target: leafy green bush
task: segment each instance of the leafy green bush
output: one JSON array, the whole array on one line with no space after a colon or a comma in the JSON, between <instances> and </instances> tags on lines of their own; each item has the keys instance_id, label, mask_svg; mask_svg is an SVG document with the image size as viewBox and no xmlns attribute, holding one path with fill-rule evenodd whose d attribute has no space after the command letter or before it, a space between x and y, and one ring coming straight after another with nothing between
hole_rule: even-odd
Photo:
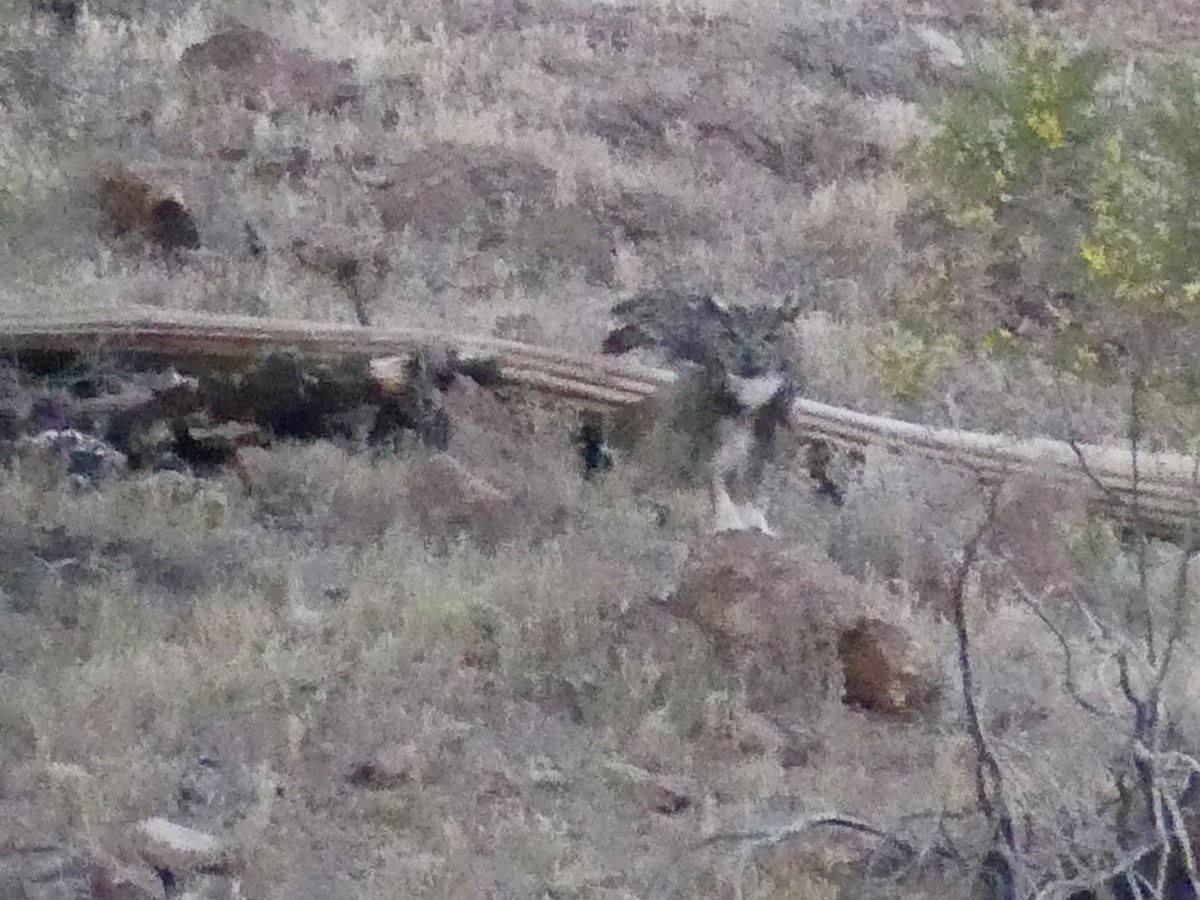
<instances>
[{"instance_id":1,"label":"leafy green bush","mask_svg":"<svg viewBox=\"0 0 1200 900\"><path fill-rule=\"evenodd\" d=\"M925 395L937 373L952 364L957 357L958 343L952 336L942 335L929 339L902 328L894 328L891 333L872 347L872 355L876 368L876 376L896 401L906 404L917 402Z\"/></svg>"},{"instance_id":2,"label":"leafy green bush","mask_svg":"<svg viewBox=\"0 0 1200 900\"><path fill-rule=\"evenodd\" d=\"M907 171L920 214L942 226L916 259L920 269L902 300L908 317L916 310L926 327L958 334L980 352L1011 354L1016 348L1014 325L1033 317L1037 338L1019 341L1021 351L1039 354L1060 368L1091 379L1130 379L1165 411L1179 400L1196 405L1194 344L1200 319L1200 234L1195 216L1200 155L1194 143L1200 120L1200 73L1188 63L1169 63L1141 79L1132 65L1116 77L1104 55L1090 49L1062 49L1028 22L1015 24L1000 49L977 57L972 74L946 97L934 117L938 128L910 149Z\"/></svg>"},{"instance_id":3,"label":"leafy green bush","mask_svg":"<svg viewBox=\"0 0 1200 900\"><path fill-rule=\"evenodd\" d=\"M957 224L979 227L1002 225L1005 215L1044 200L1043 188L1064 175L1073 157L1086 150L1096 136L1096 92L1104 57L1090 49L1071 56L1058 53L1048 38L1030 29L1019 29L998 57L978 59L973 76L945 101L937 116L939 130L917 146L911 172L932 197Z\"/></svg>"}]
</instances>

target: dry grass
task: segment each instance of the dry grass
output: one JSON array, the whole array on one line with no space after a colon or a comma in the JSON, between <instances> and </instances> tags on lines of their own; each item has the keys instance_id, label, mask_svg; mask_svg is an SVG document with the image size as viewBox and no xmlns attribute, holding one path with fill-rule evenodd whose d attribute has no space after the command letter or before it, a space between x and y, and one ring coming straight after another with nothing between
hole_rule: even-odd
<instances>
[{"instance_id":1,"label":"dry grass","mask_svg":"<svg viewBox=\"0 0 1200 900\"><path fill-rule=\"evenodd\" d=\"M91 493L30 462L0 474L0 854L12 842L119 848L128 822L161 814L242 839L252 851L242 890L248 898L526 897L860 897L870 893L852 871L862 847L790 845L742 866L728 846L692 852L704 837L830 808L896 828L912 840L933 834L928 812L966 815L957 837L968 856L978 835L958 697L918 724L884 723L840 704L836 682L782 723L752 709L744 679L698 627L653 603L699 545L707 497L670 477L684 448L664 434L597 484L580 482L562 413L459 396L462 424L449 451L477 480L465 500L444 461L418 452L376 458L327 444L280 446L246 459L244 474L201 481L130 477ZM920 104L943 83L907 26L933 24L971 48L994 33L1008 4L803 3L786 8L697 1L618 7L567 2L177 3L95 0L77 35L58 37L17 9L0 17L0 310L92 308L130 304L353 321L346 291L291 252L298 236L383 259L366 304L372 321L489 332L523 323L549 345L593 351L615 299L652 287L701 288L753 303L799 292L812 306L795 333L814 398L959 427L1112 439L1124 425L1122 397L1035 369L950 355L921 399L901 405L875 375L876 346L893 336L888 301L904 291L905 192L894 170L904 141L928 127ZM954 685L952 633L933 617L981 506L976 488L933 467L870 457L843 511L824 505L786 459L767 474L777 528L878 608L907 624ZM983 578L971 595L984 716L1006 774L1049 849L1062 811L1083 819L1122 752L1112 726L1078 710L1063 688L1060 647L1035 617ZM262 113L224 96L215 78L186 78L177 65L184 50L233 17L326 60L352 55L363 96L337 115L292 106ZM1033 514L1014 500L1006 547L1039 587L1068 582L1105 613L1118 610L1137 576L1111 536L1063 501ZM175 266L101 239L95 175L117 159L155 184L176 184L196 217L204 247ZM1194 41L1196 21L1184 4L1129 5L1066 1L1053 27L1142 54ZM1078 641L1082 690L1120 711L1108 659ZM1195 748L1200 699L1182 670L1170 687L1183 747ZM1160 547L1151 567L1156 598L1169 594L1173 557ZM926 896L963 896L955 876L927 874ZM671 815L654 808L668 786L692 802ZM41 885L39 897L68 896L72 873ZM244 222L263 235L266 259L248 255ZM350 778L367 763L386 777L366 785ZM466 518L430 513L457 503Z\"/></svg>"}]
</instances>

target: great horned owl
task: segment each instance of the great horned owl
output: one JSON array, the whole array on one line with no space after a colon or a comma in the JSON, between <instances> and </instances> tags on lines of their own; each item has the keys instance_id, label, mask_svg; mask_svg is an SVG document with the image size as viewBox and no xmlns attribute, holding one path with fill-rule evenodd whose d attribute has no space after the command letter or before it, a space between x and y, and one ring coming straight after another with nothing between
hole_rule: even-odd
<instances>
[{"instance_id":1,"label":"great horned owl","mask_svg":"<svg viewBox=\"0 0 1200 900\"><path fill-rule=\"evenodd\" d=\"M790 426L790 408L803 388L793 354L786 345L785 328L796 319L801 307L791 302L779 307L748 307L728 305L711 296L668 291L640 296L616 305L612 311L621 324L606 337L603 352L616 355L647 346L661 349L671 361L691 364L681 402L673 414L673 425L692 439L691 461L709 472L717 530L769 529L756 500L764 470L773 452L779 426Z\"/></svg>"}]
</instances>

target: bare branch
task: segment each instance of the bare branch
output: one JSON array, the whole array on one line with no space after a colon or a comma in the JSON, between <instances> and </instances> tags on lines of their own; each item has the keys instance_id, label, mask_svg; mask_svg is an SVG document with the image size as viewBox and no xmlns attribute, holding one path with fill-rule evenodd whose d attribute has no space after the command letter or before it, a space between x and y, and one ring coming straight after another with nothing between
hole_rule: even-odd
<instances>
[{"instance_id":1,"label":"bare branch","mask_svg":"<svg viewBox=\"0 0 1200 900\"><path fill-rule=\"evenodd\" d=\"M1168 829L1164 809L1164 793L1156 782L1151 791L1152 801L1153 820L1160 847L1165 849L1159 853L1156 867L1155 896L1161 897L1166 886L1168 867L1170 855L1167 849L1171 847L1171 835Z\"/></svg>"},{"instance_id":2,"label":"bare branch","mask_svg":"<svg viewBox=\"0 0 1200 900\"><path fill-rule=\"evenodd\" d=\"M1036 894L1037 900L1048 900L1052 897L1067 897L1080 890L1094 890L1103 885L1111 885L1116 879L1123 879L1129 893L1136 897L1162 897L1171 856L1175 851L1180 854L1187 877L1194 884L1200 885L1184 809L1190 807L1200 789L1200 761L1183 753L1166 752L1156 755L1158 764L1177 762L1190 772L1186 787L1177 795L1157 780L1153 787L1164 813L1155 825L1155 840L1125 854L1112 865L1087 877L1079 877L1047 883ZM1137 745L1134 750L1140 755L1150 755L1151 751L1143 745ZM1158 887L1144 874L1149 867L1153 867Z\"/></svg>"},{"instance_id":3,"label":"bare branch","mask_svg":"<svg viewBox=\"0 0 1200 900\"><path fill-rule=\"evenodd\" d=\"M907 871L935 852L943 858L956 858L954 853L939 847L930 846L919 848L895 834L859 819L839 814L820 814L801 818L774 829L767 828L742 832L727 832L711 835L697 845L697 849L716 844L739 844L739 884L734 888L740 897L740 874L757 851L803 837L816 828L828 827L845 829L877 838L901 853L906 858L900 866Z\"/></svg>"},{"instance_id":4,"label":"bare branch","mask_svg":"<svg viewBox=\"0 0 1200 900\"><path fill-rule=\"evenodd\" d=\"M1192 540L1184 552L1178 566L1173 594L1175 601L1171 629L1167 637L1162 659L1155 674L1153 690L1156 696L1159 692L1168 672L1176 644L1182 639L1186 618L1190 563L1200 551L1200 541Z\"/></svg>"},{"instance_id":5,"label":"bare branch","mask_svg":"<svg viewBox=\"0 0 1200 900\"><path fill-rule=\"evenodd\" d=\"M1150 666L1156 666L1156 635L1149 595L1147 562L1148 544L1145 523L1142 517L1142 504L1140 446L1143 428L1141 408L1141 401L1143 386L1143 373L1139 370L1133 373L1130 384L1130 414L1128 435L1131 454L1131 523L1136 541L1136 557L1139 582L1139 600L1144 621L1146 653Z\"/></svg>"},{"instance_id":6,"label":"bare branch","mask_svg":"<svg viewBox=\"0 0 1200 900\"><path fill-rule=\"evenodd\" d=\"M1200 762L1194 756L1177 751L1168 751L1160 754L1160 761L1165 762L1174 762L1181 763L1184 767L1195 775L1200 775Z\"/></svg>"},{"instance_id":7,"label":"bare branch","mask_svg":"<svg viewBox=\"0 0 1200 900\"><path fill-rule=\"evenodd\" d=\"M1074 676L1072 651L1064 633L1046 614L1041 604L1017 574L1015 565L1008 554L1001 551L997 554L1004 561L1011 581L1021 600L1043 623L1055 638L1062 649L1064 661L1064 688L1076 703L1087 712L1106 718L1112 717L1111 713L1104 711L1081 695Z\"/></svg>"},{"instance_id":8,"label":"bare branch","mask_svg":"<svg viewBox=\"0 0 1200 900\"><path fill-rule=\"evenodd\" d=\"M1200 875L1198 875L1191 840L1180 804L1176 799L1165 793L1162 798L1171 818L1171 829L1175 844L1178 847L1183 860L1186 874L1194 896L1200 896Z\"/></svg>"},{"instance_id":9,"label":"bare branch","mask_svg":"<svg viewBox=\"0 0 1200 900\"><path fill-rule=\"evenodd\" d=\"M1080 469L1097 490L1111 503L1118 508L1125 506L1126 500L1120 494L1104 484L1094 472L1086 458L1082 448L1075 437L1070 437L1066 443L1075 455L1080 465Z\"/></svg>"},{"instance_id":10,"label":"bare branch","mask_svg":"<svg viewBox=\"0 0 1200 900\"><path fill-rule=\"evenodd\" d=\"M893 842L899 848L914 855L918 852L913 845L889 832L858 819L838 814L824 814L801 818L775 829L762 829L744 832L725 832L712 835L700 842L701 847L719 843L731 843L748 844L756 848L773 846L804 835L816 827L832 827L843 828Z\"/></svg>"},{"instance_id":11,"label":"bare branch","mask_svg":"<svg viewBox=\"0 0 1200 900\"><path fill-rule=\"evenodd\" d=\"M1136 850L1122 856L1117 863L1089 877L1080 877L1059 881L1052 881L1043 886L1035 896L1035 900L1050 900L1057 897L1066 897L1080 891L1093 890L1102 885L1109 885L1118 878L1125 877L1132 891L1139 897L1142 889L1154 889L1147 880L1136 871L1136 867L1159 849L1159 844L1142 845Z\"/></svg>"},{"instance_id":12,"label":"bare branch","mask_svg":"<svg viewBox=\"0 0 1200 900\"><path fill-rule=\"evenodd\" d=\"M953 622L959 644L958 659L968 730L976 752L975 780L977 801L981 810L1000 836L1013 859L1017 856L1016 837L1011 815L1005 802L1002 777L998 762L988 746L980 721L975 695L974 678L970 653L970 642L966 619L966 585L978 555L980 544L994 523L999 485L995 485L988 490L985 502L985 516L979 527L963 549L962 558L955 576L952 593Z\"/></svg>"}]
</instances>

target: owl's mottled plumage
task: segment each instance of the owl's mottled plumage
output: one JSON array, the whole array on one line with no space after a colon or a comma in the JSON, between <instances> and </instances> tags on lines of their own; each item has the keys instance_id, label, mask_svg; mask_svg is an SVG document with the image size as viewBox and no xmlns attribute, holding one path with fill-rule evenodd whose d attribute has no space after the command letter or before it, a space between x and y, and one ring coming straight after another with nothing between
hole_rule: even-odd
<instances>
[{"instance_id":1,"label":"owl's mottled plumage","mask_svg":"<svg viewBox=\"0 0 1200 900\"><path fill-rule=\"evenodd\" d=\"M614 305L612 312L621 324L604 340L604 353L616 354L642 347L659 347L674 361L694 363L707 368L714 367L728 374L745 378L756 378L782 370L788 362L780 347L784 329L795 320L801 309L796 303L788 303L780 307L749 307L726 304L710 295L663 291L638 296Z\"/></svg>"},{"instance_id":2,"label":"owl's mottled plumage","mask_svg":"<svg viewBox=\"0 0 1200 900\"><path fill-rule=\"evenodd\" d=\"M604 353L619 354L638 348L658 348L673 362L691 363L695 368L689 377L696 382L680 393L684 400L674 415L676 427L694 436L693 462L703 462L712 469L714 502L719 510L731 502L735 509L746 510L757 492L780 425L790 425L790 407L802 388L792 349L787 346L785 329L795 320L801 308L793 302L780 307L747 307L724 304L711 296L667 291L644 295L617 304L612 311L620 323L604 341ZM761 513L740 516L742 522L761 521ZM721 521L737 523L738 517L723 516Z\"/></svg>"}]
</instances>

